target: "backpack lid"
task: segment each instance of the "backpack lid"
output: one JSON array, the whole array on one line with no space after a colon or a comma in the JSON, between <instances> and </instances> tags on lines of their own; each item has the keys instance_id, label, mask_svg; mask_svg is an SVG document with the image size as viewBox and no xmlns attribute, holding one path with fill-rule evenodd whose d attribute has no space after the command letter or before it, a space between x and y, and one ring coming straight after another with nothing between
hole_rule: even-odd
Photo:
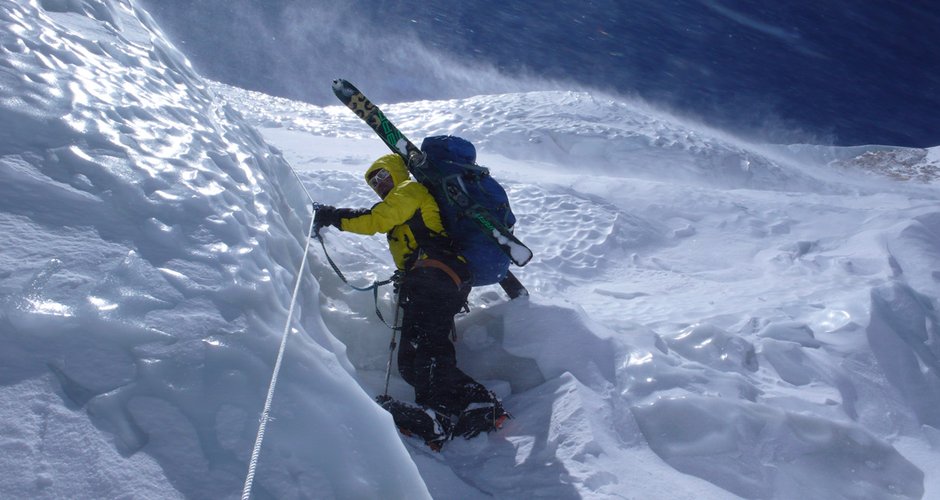
<instances>
[{"instance_id":1,"label":"backpack lid","mask_svg":"<svg viewBox=\"0 0 940 500\"><path fill-rule=\"evenodd\" d=\"M422 143L421 148L431 162L440 161L448 161L463 164L475 164L476 156L476 150L472 143L462 138L448 135L441 136L433 136L425 138Z\"/></svg>"}]
</instances>

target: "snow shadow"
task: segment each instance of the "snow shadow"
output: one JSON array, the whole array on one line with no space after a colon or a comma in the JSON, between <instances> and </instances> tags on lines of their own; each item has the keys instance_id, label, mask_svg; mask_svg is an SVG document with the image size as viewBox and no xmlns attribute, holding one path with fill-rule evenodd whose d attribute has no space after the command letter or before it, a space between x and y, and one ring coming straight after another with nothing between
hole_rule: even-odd
<instances>
[{"instance_id":1,"label":"snow shadow","mask_svg":"<svg viewBox=\"0 0 940 500\"><path fill-rule=\"evenodd\" d=\"M759 329L746 328L734 334L710 324L692 325L672 335L647 335L632 339L631 351L626 360L618 365L618 388L650 448L674 469L703 479L743 498L790 498L807 495L812 498L919 498L923 493L923 472L898 453L896 449L855 422L854 405L857 395L846 375L816 361L821 344L806 324L773 321ZM786 395L787 386L820 393L821 404L815 407ZM767 391L767 380L779 379L779 393Z\"/></svg>"},{"instance_id":2,"label":"snow shadow","mask_svg":"<svg viewBox=\"0 0 940 500\"><path fill-rule=\"evenodd\" d=\"M616 473L596 469L593 459L620 438L607 422L614 418L610 395L615 377L616 348L609 339L599 337L587 324L579 311L561 302L523 299L476 309L458 322L458 362L462 369L497 392L514 418L499 432L469 441L455 440L444 451L443 456L457 476L476 488L499 498L535 497L548 498L581 498L584 489L599 491L618 482Z\"/></svg>"}]
</instances>

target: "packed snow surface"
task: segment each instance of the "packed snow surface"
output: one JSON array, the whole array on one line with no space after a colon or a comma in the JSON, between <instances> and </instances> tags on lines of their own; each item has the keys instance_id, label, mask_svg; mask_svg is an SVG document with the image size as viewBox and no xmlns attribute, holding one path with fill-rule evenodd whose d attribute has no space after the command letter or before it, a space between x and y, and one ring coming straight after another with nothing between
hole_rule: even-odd
<instances>
[{"instance_id":1,"label":"packed snow surface","mask_svg":"<svg viewBox=\"0 0 940 500\"><path fill-rule=\"evenodd\" d=\"M296 280L301 283L252 494L254 498L930 498L940 495L940 303L940 195L931 173L940 162L937 151L883 147L755 146L632 102L575 92L540 92L385 105L383 110L413 141L432 134L459 134L477 143L480 160L508 189L518 221L516 233L536 254L531 264L514 270L532 296L509 302L498 287L480 288L471 295L471 311L458 317L457 355L463 368L498 393L514 418L499 433L451 442L438 454L395 430L390 417L370 400L383 390L390 332L375 315L372 294L354 291L337 278L317 244L301 273L312 202L366 208L377 201L360 174L385 148L346 107L315 107L214 84L201 79L148 16L130 0L5 0L0 3L0 331L0 492L2 498L239 498ZM383 236L361 237L326 229L326 249L354 285L388 277L393 267ZM410 400L411 388L393 375L391 394ZM391 311L390 290L382 289L377 306Z\"/></svg>"}]
</instances>

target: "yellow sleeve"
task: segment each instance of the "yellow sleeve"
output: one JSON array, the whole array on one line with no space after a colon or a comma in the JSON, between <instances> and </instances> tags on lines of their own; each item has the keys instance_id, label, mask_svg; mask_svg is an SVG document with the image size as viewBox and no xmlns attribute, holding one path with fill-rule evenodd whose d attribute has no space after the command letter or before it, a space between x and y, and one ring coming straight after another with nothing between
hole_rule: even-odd
<instances>
[{"instance_id":1,"label":"yellow sleeve","mask_svg":"<svg viewBox=\"0 0 940 500\"><path fill-rule=\"evenodd\" d=\"M395 187L386 197L383 201L377 204L370 210L356 217L341 219L341 230L359 234L370 235L378 233L386 233L390 231L396 226L403 224L413 217L420 204L420 199L414 196L410 196L409 190Z\"/></svg>"}]
</instances>

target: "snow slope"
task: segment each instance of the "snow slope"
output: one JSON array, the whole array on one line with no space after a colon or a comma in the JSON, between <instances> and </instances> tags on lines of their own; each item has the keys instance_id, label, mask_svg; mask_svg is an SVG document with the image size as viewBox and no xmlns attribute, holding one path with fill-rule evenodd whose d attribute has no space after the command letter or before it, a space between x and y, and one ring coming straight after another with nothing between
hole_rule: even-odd
<instances>
[{"instance_id":1,"label":"snow slope","mask_svg":"<svg viewBox=\"0 0 940 500\"><path fill-rule=\"evenodd\" d=\"M389 332L375 316L371 294L353 291L336 278L318 247L311 248L253 492L255 498L914 498L939 495L940 408L937 303L940 291L940 214L936 184L890 178L894 157L882 154L871 169L846 160L888 147L821 153L821 148L755 146L633 103L583 93L538 92L389 105L382 108L413 139L437 133L458 133L476 142L483 163L508 187L519 222L517 234L536 251L536 260L517 272L533 296L509 303L495 286L473 292L470 313L459 317L458 357L463 368L498 392L515 418L500 433L448 444L440 455L395 432L390 417L369 401L383 386ZM384 148L346 108L309 106L205 82L130 0L0 2L0 177L0 223L5 237L0 252L0 496L15 498L231 498L239 495L304 248L310 201L360 207L376 202L360 173ZM353 283L366 284L391 273L391 263L383 237L367 238L326 230L328 250ZM410 399L409 387L393 376L392 395ZM935 147L922 153L926 165L937 161ZM378 307L390 310L388 291L382 291Z\"/></svg>"},{"instance_id":2,"label":"snow slope","mask_svg":"<svg viewBox=\"0 0 940 500\"><path fill-rule=\"evenodd\" d=\"M0 385L2 389L0 496L7 498L226 498L240 492L303 248L308 215L304 195L285 161L270 150L258 133L218 101L180 53L166 42L147 15L128 1L33 1L0 2L3 23L0 108L0 225L4 236L0 262L2 305L0 309ZM296 498L312 492L346 498L375 496L380 491L392 496L420 498L428 493L386 415L358 388L342 345L324 328L316 313L300 313L293 325L292 348L285 363L278 404L257 475L256 498ZM318 282L306 272L299 301L301 309L318 304Z\"/></svg>"}]
</instances>

